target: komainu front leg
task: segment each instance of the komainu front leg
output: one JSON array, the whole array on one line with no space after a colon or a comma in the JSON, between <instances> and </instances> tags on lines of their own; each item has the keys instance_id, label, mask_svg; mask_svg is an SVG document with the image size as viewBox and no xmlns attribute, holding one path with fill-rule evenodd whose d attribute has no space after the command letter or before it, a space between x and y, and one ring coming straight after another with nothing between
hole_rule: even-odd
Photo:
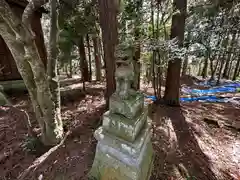
<instances>
[{"instance_id":1,"label":"komainu front leg","mask_svg":"<svg viewBox=\"0 0 240 180\"><path fill-rule=\"evenodd\" d=\"M128 98L128 95L129 91L128 93L129 89L129 80L127 79L125 79L123 83L123 89L121 93L122 94L122 98L124 99Z\"/></svg>"},{"instance_id":2,"label":"komainu front leg","mask_svg":"<svg viewBox=\"0 0 240 180\"><path fill-rule=\"evenodd\" d=\"M118 79L116 79L116 93L119 94L120 92L121 87L120 89L120 87L121 83L120 85L120 80Z\"/></svg>"}]
</instances>

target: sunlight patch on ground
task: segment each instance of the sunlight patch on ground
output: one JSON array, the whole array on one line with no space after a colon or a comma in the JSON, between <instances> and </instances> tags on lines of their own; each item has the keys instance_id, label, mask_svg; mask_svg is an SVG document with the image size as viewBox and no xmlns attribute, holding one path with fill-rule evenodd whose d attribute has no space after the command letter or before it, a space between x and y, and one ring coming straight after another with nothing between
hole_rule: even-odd
<instances>
[{"instance_id":1,"label":"sunlight patch on ground","mask_svg":"<svg viewBox=\"0 0 240 180\"><path fill-rule=\"evenodd\" d=\"M156 125L153 121L153 125L155 126L154 136L159 136L156 138L161 138L161 140L165 140L165 142L164 142L167 149L166 148L167 153L171 153L171 152L176 150L177 142L177 137L173 127L172 123L170 119L166 117L164 117L160 119L161 123L160 125ZM156 142L152 142L155 143L159 143L157 140ZM160 145L163 146L165 145Z\"/></svg>"},{"instance_id":2,"label":"sunlight patch on ground","mask_svg":"<svg viewBox=\"0 0 240 180\"><path fill-rule=\"evenodd\" d=\"M236 171L240 171L240 141L229 137L223 132L221 133L223 134L218 134L218 136L222 135L222 142L220 138L216 138L210 134L204 129L202 129L202 136L198 137L196 135L196 138L202 151L207 155L212 163L211 166L212 170L217 174L218 174L222 173L219 171L228 171L229 165L233 166L232 167L231 169L236 169ZM227 163L228 167L225 167Z\"/></svg>"}]
</instances>

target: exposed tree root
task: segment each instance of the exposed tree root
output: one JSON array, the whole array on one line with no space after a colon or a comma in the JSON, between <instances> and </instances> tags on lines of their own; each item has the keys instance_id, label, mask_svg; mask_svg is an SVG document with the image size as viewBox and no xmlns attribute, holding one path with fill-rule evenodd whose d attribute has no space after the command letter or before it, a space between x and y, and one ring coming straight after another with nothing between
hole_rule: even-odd
<instances>
[{"instance_id":1,"label":"exposed tree root","mask_svg":"<svg viewBox=\"0 0 240 180\"><path fill-rule=\"evenodd\" d=\"M44 154L38 158L24 171L18 176L17 180L26 180L28 176L32 175L30 174L35 174L33 173L42 166L49 156L55 152L61 147L63 146L67 138L69 137L70 133L71 132L67 132L63 140L57 145L53 147L48 151Z\"/></svg>"}]
</instances>

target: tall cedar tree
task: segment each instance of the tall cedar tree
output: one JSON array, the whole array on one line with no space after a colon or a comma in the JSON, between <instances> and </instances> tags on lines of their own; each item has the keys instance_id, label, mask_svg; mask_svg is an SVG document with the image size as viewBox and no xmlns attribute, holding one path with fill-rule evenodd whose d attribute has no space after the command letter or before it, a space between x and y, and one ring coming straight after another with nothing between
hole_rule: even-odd
<instances>
[{"instance_id":1,"label":"tall cedar tree","mask_svg":"<svg viewBox=\"0 0 240 180\"><path fill-rule=\"evenodd\" d=\"M107 86L105 96L106 102L108 107L109 102L109 98L115 90L115 75L114 77L115 71L115 48L117 44L118 39L117 26L117 19L118 3L115 2L117 1L109 0L98 0L99 7L100 23L102 31L102 37L104 53L104 58L106 69L105 67L106 73L106 78Z\"/></svg>"},{"instance_id":2,"label":"tall cedar tree","mask_svg":"<svg viewBox=\"0 0 240 180\"><path fill-rule=\"evenodd\" d=\"M178 106L180 105L179 98L180 78L181 66L181 59L177 58L174 59L169 61L168 64L167 74L166 83L165 89L164 100L167 105L174 106ZM184 35L185 27L186 12L187 4L187 0L174 0L173 2L173 6L175 10L179 10L179 13L175 13L172 18L171 34L170 38L172 39L177 37L179 42L179 47L183 46Z\"/></svg>"},{"instance_id":3,"label":"tall cedar tree","mask_svg":"<svg viewBox=\"0 0 240 180\"><path fill-rule=\"evenodd\" d=\"M78 49L80 57L80 66L82 78L83 82L85 82L89 81L90 78L89 77L88 64L86 59L86 55L84 43L84 38L83 36L79 36Z\"/></svg>"},{"instance_id":4,"label":"tall cedar tree","mask_svg":"<svg viewBox=\"0 0 240 180\"><path fill-rule=\"evenodd\" d=\"M93 44L94 50L95 62L96 76L96 80L99 81L101 80L101 60L99 46L99 40L98 35L95 35L93 38Z\"/></svg>"}]
</instances>

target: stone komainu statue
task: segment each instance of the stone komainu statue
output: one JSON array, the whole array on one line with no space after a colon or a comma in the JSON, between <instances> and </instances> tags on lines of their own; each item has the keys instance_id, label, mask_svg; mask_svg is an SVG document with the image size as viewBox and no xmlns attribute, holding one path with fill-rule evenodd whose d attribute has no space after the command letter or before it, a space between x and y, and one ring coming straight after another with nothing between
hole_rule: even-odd
<instances>
[{"instance_id":1,"label":"stone komainu statue","mask_svg":"<svg viewBox=\"0 0 240 180\"><path fill-rule=\"evenodd\" d=\"M134 79L134 73L133 66L131 62L132 61L126 60L118 60L116 63L116 70L115 74L116 84L116 94L120 96L123 99L125 99L129 97L129 95L131 95L134 90L131 87L132 83Z\"/></svg>"}]
</instances>

